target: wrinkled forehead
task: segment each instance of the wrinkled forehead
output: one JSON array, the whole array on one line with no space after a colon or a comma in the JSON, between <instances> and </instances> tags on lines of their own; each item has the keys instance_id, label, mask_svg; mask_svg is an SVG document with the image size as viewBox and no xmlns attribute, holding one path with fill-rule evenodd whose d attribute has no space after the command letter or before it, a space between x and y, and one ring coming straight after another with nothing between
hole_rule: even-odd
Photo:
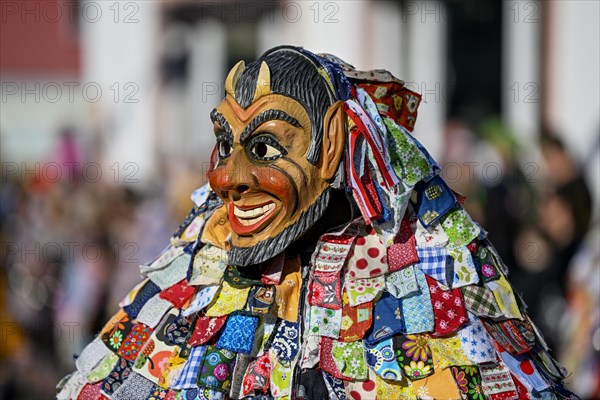
<instances>
[{"instance_id":1,"label":"wrinkled forehead","mask_svg":"<svg viewBox=\"0 0 600 400\"><path fill-rule=\"evenodd\" d=\"M224 128L225 123L231 127L234 133L244 128L257 120L262 123L270 121L279 121L303 128L309 135L311 127L310 118L305 108L297 101L289 97L279 94L268 94L257 99L245 108L240 105L233 96L227 95L211 114L211 120L220 127Z\"/></svg>"}]
</instances>

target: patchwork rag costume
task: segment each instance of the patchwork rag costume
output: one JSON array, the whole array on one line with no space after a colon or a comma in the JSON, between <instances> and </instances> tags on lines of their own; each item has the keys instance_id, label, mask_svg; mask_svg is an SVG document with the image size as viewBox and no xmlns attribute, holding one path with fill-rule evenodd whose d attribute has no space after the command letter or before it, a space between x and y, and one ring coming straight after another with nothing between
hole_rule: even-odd
<instances>
[{"instance_id":1,"label":"patchwork rag costume","mask_svg":"<svg viewBox=\"0 0 600 400\"><path fill-rule=\"evenodd\" d=\"M508 270L478 224L462 208L463 197L446 185L434 160L411 134L421 97L385 70L359 71L332 55L315 55L301 48L285 46L272 49L250 65L239 62L226 77L226 98L211 114L216 140L208 184L192 194L195 205L162 254L140 270L145 279L124 298L119 311L76 359L77 370L59 384L58 399L311 399L315 400L378 399L550 399L575 398L561 383L566 373L555 361L508 280Z\"/></svg>"}]
</instances>

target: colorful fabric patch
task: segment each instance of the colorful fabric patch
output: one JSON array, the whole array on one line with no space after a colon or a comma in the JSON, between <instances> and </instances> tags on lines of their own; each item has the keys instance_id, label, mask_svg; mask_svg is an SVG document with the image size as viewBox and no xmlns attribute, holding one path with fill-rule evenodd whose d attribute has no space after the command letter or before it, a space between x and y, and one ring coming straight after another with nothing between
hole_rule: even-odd
<instances>
[{"instance_id":1,"label":"colorful fabric patch","mask_svg":"<svg viewBox=\"0 0 600 400\"><path fill-rule=\"evenodd\" d=\"M175 345L184 345L187 341L191 335L192 331L192 325L193 321L186 317L180 316L172 321L165 329L165 335L168 343Z\"/></svg>"},{"instance_id":2,"label":"colorful fabric patch","mask_svg":"<svg viewBox=\"0 0 600 400\"><path fill-rule=\"evenodd\" d=\"M379 276L386 273L389 269L387 259L387 251L375 229L371 226L367 225L354 241L354 245L351 249L348 255L348 259L346 264L348 269L347 276L354 278L367 278Z\"/></svg>"},{"instance_id":3,"label":"colorful fabric patch","mask_svg":"<svg viewBox=\"0 0 600 400\"><path fill-rule=\"evenodd\" d=\"M386 290L396 298L401 298L418 291L419 289L414 270L414 266L410 265L400 270L389 273L385 276L386 286Z\"/></svg>"},{"instance_id":4,"label":"colorful fabric patch","mask_svg":"<svg viewBox=\"0 0 600 400\"><path fill-rule=\"evenodd\" d=\"M348 295L349 305L356 306L374 300L383 289L385 284L385 280L383 276L379 276L374 278L362 278L356 279L348 278L345 282L345 288Z\"/></svg>"},{"instance_id":5,"label":"colorful fabric patch","mask_svg":"<svg viewBox=\"0 0 600 400\"><path fill-rule=\"evenodd\" d=\"M478 237L481 232L479 225L474 221L472 219L461 206L456 206L447 213L441 220L441 224L449 240L447 245L451 248L457 248L468 245L471 242Z\"/></svg>"},{"instance_id":6,"label":"colorful fabric patch","mask_svg":"<svg viewBox=\"0 0 600 400\"><path fill-rule=\"evenodd\" d=\"M146 325L152 328L155 328L164 316L173 306L169 301L162 299L159 295L155 295L155 296L148 300L142 308L138 315L136 319L137 321Z\"/></svg>"},{"instance_id":7,"label":"colorful fabric patch","mask_svg":"<svg viewBox=\"0 0 600 400\"><path fill-rule=\"evenodd\" d=\"M453 375L457 386L463 396L468 399L479 400L484 400L481 378L478 368L466 366L453 366L451 369Z\"/></svg>"},{"instance_id":8,"label":"colorful fabric patch","mask_svg":"<svg viewBox=\"0 0 600 400\"><path fill-rule=\"evenodd\" d=\"M373 305L372 302L363 303L355 307L352 306L346 302L343 307L342 312L342 319L339 340L347 342L356 341L362 339L367 331L372 326L372 309Z\"/></svg>"},{"instance_id":9,"label":"colorful fabric patch","mask_svg":"<svg viewBox=\"0 0 600 400\"><path fill-rule=\"evenodd\" d=\"M165 389L162 388L156 385L154 385L149 397L148 396L147 400L168 400L170 395L169 394L169 390ZM171 399L174 400L175 394L176 393L172 392Z\"/></svg>"},{"instance_id":10,"label":"colorful fabric patch","mask_svg":"<svg viewBox=\"0 0 600 400\"><path fill-rule=\"evenodd\" d=\"M182 390L176 400L223 400L225 399L225 393L216 390L205 388L196 388L186 389Z\"/></svg>"},{"instance_id":11,"label":"colorful fabric patch","mask_svg":"<svg viewBox=\"0 0 600 400\"><path fill-rule=\"evenodd\" d=\"M441 247L428 247L424 248L417 248L419 258L419 262L417 265L425 274L446 286L448 286L446 260L448 256L445 248Z\"/></svg>"},{"instance_id":12,"label":"colorful fabric patch","mask_svg":"<svg viewBox=\"0 0 600 400\"><path fill-rule=\"evenodd\" d=\"M507 318L523 319L516 299L512 288L509 282L502 275L497 279L484 284L491 290L496 301L503 316Z\"/></svg>"},{"instance_id":13,"label":"colorful fabric patch","mask_svg":"<svg viewBox=\"0 0 600 400\"><path fill-rule=\"evenodd\" d=\"M125 339L117 352L117 354L129 361L134 361L137 357L140 350L144 344L150 336L153 330L149 327L141 323L136 323L133 327L131 331Z\"/></svg>"},{"instance_id":14,"label":"colorful fabric patch","mask_svg":"<svg viewBox=\"0 0 600 400\"><path fill-rule=\"evenodd\" d=\"M333 341L333 345L332 352L335 363L338 369L344 377L354 380L365 380L368 376L368 368L365 359L363 346L363 342L345 342Z\"/></svg>"},{"instance_id":15,"label":"colorful fabric patch","mask_svg":"<svg viewBox=\"0 0 600 400\"><path fill-rule=\"evenodd\" d=\"M452 260L453 272L452 286L453 288L476 284L479 282L479 278L470 250L465 246L460 246L462 247L448 249L448 253Z\"/></svg>"},{"instance_id":16,"label":"colorful fabric patch","mask_svg":"<svg viewBox=\"0 0 600 400\"><path fill-rule=\"evenodd\" d=\"M279 398L290 395L290 389L293 373L293 366L290 364L285 364L279 361L279 360L273 353L269 353L271 365L270 384L270 390L272 397Z\"/></svg>"},{"instance_id":17,"label":"colorful fabric patch","mask_svg":"<svg viewBox=\"0 0 600 400\"><path fill-rule=\"evenodd\" d=\"M246 303L250 289L250 287L235 287L230 285L224 281L221 286L221 289L216 300L206 309L205 315L209 317L217 317L227 315L239 310L243 309Z\"/></svg>"},{"instance_id":18,"label":"colorful fabric patch","mask_svg":"<svg viewBox=\"0 0 600 400\"><path fill-rule=\"evenodd\" d=\"M110 351L100 338L96 337L95 339L86 346L80 355L76 359L76 364L77 370L83 374L87 374L103 359L110 353Z\"/></svg>"},{"instance_id":19,"label":"colorful fabric patch","mask_svg":"<svg viewBox=\"0 0 600 400\"><path fill-rule=\"evenodd\" d=\"M447 335L458 330L462 325L468 321L467 311L464 307L464 303L460 289L443 290L438 281L426 276L429 287L433 309L435 322L435 330L431 335L437 337Z\"/></svg>"},{"instance_id":20,"label":"colorful fabric patch","mask_svg":"<svg viewBox=\"0 0 600 400\"><path fill-rule=\"evenodd\" d=\"M460 288L464 299L466 309L477 316L496 318L501 316L502 314L493 294L491 290L484 286L471 285Z\"/></svg>"},{"instance_id":21,"label":"colorful fabric patch","mask_svg":"<svg viewBox=\"0 0 600 400\"><path fill-rule=\"evenodd\" d=\"M183 311L182 316L189 316L201 310L212 302L216 296L220 288L219 286L209 286L199 290L198 292L187 309Z\"/></svg>"},{"instance_id":22,"label":"colorful fabric patch","mask_svg":"<svg viewBox=\"0 0 600 400\"><path fill-rule=\"evenodd\" d=\"M423 248L428 247L446 247L449 240L448 236L443 228L441 223L435 223L427 228L424 227L418 218L416 222L415 232L415 236L417 247Z\"/></svg>"},{"instance_id":23,"label":"colorful fabric patch","mask_svg":"<svg viewBox=\"0 0 600 400\"><path fill-rule=\"evenodd\" d=\"M414 381L411 382L413 391L419 398L438 399L461 399L460 393L450 369L436 369L436 371L431 375L423 379Z\"/></svg>"},{"instance_id":24,"label":"colorful fabric patch","mask_svg":"<svg viewBox=\"0 0 600 400\"><path fill-rule=\"evenodd\" d=\"M325 371L332 376L339 379L349 379L343 375L338 366L338 364L334 357L333 352L333 339L325 337L320 337L320 344L317 342L316 350L319 357L320 368ZM304 369L304 362L302 366Z\"/></svg>"},{"instance_id":25,"label":"colorful fabric patch","mask_svg":"<svg viewBox=\"0 0 600 400\"><path fill-rule=\"evenodd\" d=\"M524 328L518 330L517 326L513 320L498 322L484 320L483 324L489 333L501 347L516 355L523 354L530 351L535 343L535 336L532 331L526 333L529 339L529 341L521 334L521 330L526 332ZM522 322L517 320L515 321Z\"/></svg>"},{"instance_id":26,"label":"colorful fabric patch","mask_svg":"<svg viewBox=\"0 0 600 400\"><path fill-rule=\"evenodd\" d=\"M321 236L318 243L315 251L313 255L312 263L317 271L325 273L333 273L341 270L345 263L355 237L360 231L362 224L362 220L355 220L348 225L340 234L326 234Z\"/></svg>"},{"instance_id":27,"label":"colorful fabric patch","mask_svg":"<svg viewBox=\"0 0 600 400\"><path fill-rule=\"evenodd\" d=\"M475 241L477 243L476 250L473 254L475 261L483 282L489 282L497 279L500 277L500 273L496 267L492 252L488 248L485 244Z\"/></svg>"},{"instance_id":28,"label":"colorful fabric patch","mask_svg":"<svg viewBox=\"0 0 600 400\"><path fill-rule=\"evenodd\" d=\"M336 310L342 308L341 289L341 281L339 272L333 273L323 273L316 270L310 283L309 295L308 299L311 306L318 306Z\"/></svg>"},{"instance_id":29,"label":"colorful fabric patch","mask_svg":"<svg viewBox=\"0 0 600 400\"><path fill-rule=\"evenodd\" d=\"M479 366L479 369L482 380L482 385L483 393L487 395L492 399L512 399L516 398L517 394L515 385L512 379L510 371L505 364L501 363L496 364L484 364Z\"/></svg>"},{"instance_id":30,"label":"colorful fabric patch","mask_svg":"<svg viewBox=\"0 0 600 400\"><path fill-rule=\"evenodd\" d=\"M99 364L94 367L86 376L87 381L90 383L95 383L104 380L110 373L113 369L120 358L116 353L110 352L101 360Z\"/></svg>"},{"instance_id":31,"label":"colorful fabric patch","mask_svg":"<svg viewBox=\"0 0 600 400\"><path fill-rule=\"evenodd\" d=\"M129 318L135 319L142 308L147 301L154 296L160 292L160 288L152 281L148 281L139 291L136 296L132 303L124 307L123 310L131 317Z\"/></svg>"},{"instance_id":32,"label":"colorful fabric patch","mask_svg":"<svg viewBox=\"0 0 600 400\"><path fill-rule=\"evenodd\" d=\"M269 354L265 353L264 355L254 360L248 365L246 373L243 379L243 383L242 394L244 397L255 394L256 391L266 393L269 388L270 384L271 363L269 358Z\"/></svg>"},{"instance_id":33,"label":"colorful fabric patch","mask_svg":"<svg viewBox=\"0 0 600 400\"><path fill-rule=\"evenodd\" d=\"M188 344L192 346L198 346L206 343L216 335L225 323L227 316L215 317L210 317L202 316L197 318L194 329L191 336L188 341Z\"/></svg>"},{"instance_id":34,"label":"colorful fabric patch","mask_svg":"<svg viewBox=\"0 0 600 400\"><path fill-rule=\"evenodd\" d=\"M416 241L407 212L405 214L401 223L399 232L392 245L387 248L387 255L389 266L389 271L392 272L400 270L404 267L419 261L419 260L416 248Z\"/></svg>"},{"instance_id":35,"label":"colorful fabric patch","mask_svg":"<svg viewBox=\"0 0 600 400\"><path fill-rule=\"evenodd\" d=\"M425 274L419 268L414 269L416 280L419 287L419 291L402 298L401 301L406 331L408 334L412 333L429 332L434 330L434 317L430 294Z\"/></svg>"},{"instance_id":36,"label":"colorful fabric patch","mask_svg":"<svg viewBox=\"0 0 600 400\"><path fill-rule=\"evenodd\" d=\"M498 353L499 355L510 370L520 380L530 386L536 391L542 391L549 388L549 384L539 372L530 356L526 354L520 355L512 355L504 349L500 349Z\"/></svg>"},{"instance_id":37,"label":"colorful fabric patch","mask_svg":"<svg viewBox=\"0 0 600 400\"><path fill-rule=\"evenodd\" d=\"M225 349L218 349L212 346L207 346L197 383L199 387L202 387L211 389L229 391L231 384L231 373L236 355L233 353Z\"/></svg>"},{"instance_id":38,"label":"colorful fabric patch","mask_svg":"<svg viewBox=\"0 0 600 400\"><path fill-rule=\"evenodd\" d=\"M442 338L436 338L430 337L427 339L429 347L431 348L433 363L436 370L447 368L451 366L462 366L473 365L473 363L467 358L461 345L460 338L455 334Z\"/></svg>"},{"instance_id":39,"label":"colorful fabric patch","mask_svg":"<svg viewBox=\"0 0 600 400\"><path fill-rule=\"evenodd\" d=\"M428 161L428 159L408 137L409 133L404 131L391 119L384 116L383 120L390 134L387 143L393 167L397 175L409 186L413 186L418 182L432 173L432 168Z\"/></svg>"},{"instance_id":40,"label":"colorful fabric patch","mask_svg":"<svg viewBox=\"0 0 600 400\"><path fill-rule=\"evenodd\" d=\"M251 357L243 354L237 354L235 359L234 364L233 370L231 374L231 386L230 390L229 395L231 399L239 399L242 397L243 379L246 372L248 366L251 360Z\"/></svg>"},{"instance_id":41,"label":"colorful fabric patch","mask_svg":"<svg viewBox=\"0 0 600 400\"><path fill-rule=\"evenodd\" d=\"M232 286L238 287L241 286L243 287L255 285L263 285L263 282L255 276L251 277L246 276L248 269L240 268L234 266L228 265L225 270L224 275L224 281L228 283Z\"/></svg>"},{"instance_id":42,"label":"colorful fabric patch","mask_svg":"<svg viewBox=\"0 0 600 400\"><path fill-rule=\"evenodd\" d=\"M142 275L146 275L152 272L162 270L169 266L177 257L181 256L184 252L184 246L174 246L170 244L165 248L159 256L148 265L140 265L140 271Z\"/></svg>"},{"instance_id":43,"label":"colorful fabric patch","mask_svg":"<svg viewBox=\"0 0 600 400\"><path fill-rule=\"evenodd\" d=\"M459 336L461 345L466 356L472 363L479 364L496 362L496 354L492 338L490 336L485 329L481 321L477 317L472 317L469 324L468 324L458 331L457 334Z\"/></svg>"},{"instance_id":44,"label":"colorful fabric patch","mask_svg":"<svg viewBox=\"0 0 600 400\"><path fill-rule=\"evenodd\" d=\"M266 286L253 286L249 294L248 299L247 309L255 314L264 314L268 313L275 299L275 288L272 286L264 287Z\"/></svg>"},{"instance_id":45,"label":"colorful fabric patch","mask_svg":"<svg viewBox=\"0 0 600 400\"><path fill-rule=\"evenodd\" d=\"M118 362L114 366L112 370L102 383L101 390L108 395L112 395L123 383L130 375L132 370L132 363L124 358L119 358Z\"/></svg>"},{"instance_id":46,"label":"colorful fabric patch","mask_svg":"<svg viewBox=\"0 0 600 400\"><path fill-rule=\"evenodd\" d=\"M342 318L342 310L334 310L327 308L315 306L310 306L309 335L316 335L325 336L333 338L338 338L340 333Z\"/></svg>"},{"instance_id":47,"label":"colorful fabric patch","mask_svg":"<svg viewBox=\"0 0 600 400\"><path fill-rule=\"evenodd\" d=\"M176 310L171 310L157 326L157 327L143 346L138 355L133 366L134 371L142 375L156 384L158 384L171 356L176 352L178 348L169 342L166 333L167 328L178 316Z\"/></svg>"},{"instance_id":48,"label":"colorful fabric patch","mask_svg":"<svg viewBox=\"0 0 600 400\"><path fill-rule=\"evenodd\" d=\"M133 328L133 324L129 315L123 313L118 321L108 330L101 336L102 340L111 351L117 352L121 346L124 340L132 329Z\"/></svg>"},{"instance_id":49,"label":"colorful fabric patch","mask_svg":"<svg viewBox=\"0 0 600 400\"><path fill-rule=\"evenodd\" d=\"M400 300L385 291L379 300L374 304L374 316L373 327L370 333L365 340L365 342L372 346L378 342L404 331L404 322L402 316L402 304Z\"/></svg>"},{"instance_id":50,"label":"colorful fabric patch","mask_svg":"<svg viewBox=\"0 0 600 400\"><path fill-rule=\"evenodd\" d=\"M393 345L396 359L400 366L402 373L411 380L415 380L422 379L434 373L434 367L430 348L425 335L401 335L393 337Z\"/></svg>"},{"instance_id":51,"label":"colorful fabric patch","mask_svg":"<svg viewBox=\"0 0 600 400\"><path fill-rule=\"evenodd\" d=\"M423 180L417 183L414 189L416 199L413 204L415 212L423 225L426 228L437 221L449 211L453 207L457 200L452 191L441 177L437 175L426 181Z\"/></svg>"},{"instance_id":52,"label":"colorful fabric patch","mask_svg":"<svg viewBox=\"0 0 600 400\"><path fill-rule=\"evenodd\" d=\"M234 352L246 354L250 354L253 348L259 323L259 318L255 316L243 314L233 314L228 317L223 330L216 344L216 348L225 349Z\"/></svg>"},{"instance_id":53,"label":"colorful fabric patch","mask_svg":"<svg viewBox=\"0 0 600 400\"><path fill-rule=\"evenodd\" d=\"M226 269L228 260L226 251L211 245L207 244L199 250L194 256L191 275L188 283L193 286L206 285L213 285L218 284L222 281L225 269Z\"/></svg>"},{"instance_id":54,"label":"colorful fabric patch","mask_svg":"<svg viewBox=\"0 0 600 400\"><path fill-rule=\"evenodd\" d=\"M368 365L374 370L377 375L386 380L401 381L403 377L400 367L396 359L392 341L391 338L382 341L373 346L366 346L366 360Z\"/></svg>"},{"instance_id":55,"label":"colorful fabric patch","mask_svg":"<svg viewBox=\"0 0 600 400\"><path fill-rule=\"evenodd\" d=\"M300 261L298 257L291 259L286 259L284 263L284 270L282 276L282 283L276 286L276 303L278 308L277 315L284 320L291 322L297 322L298 320L299 301L300 291L302 284L302 279L300 271Z\"/></svg>"},{"instance_id":56,"label":"colorful fabric patch","mask_svg":"<svg viewBox=\"0 0 600 400\"><path fill-rule=\"evenodd\" d=\"M153 390L154 384L150 381L142 376L134 372L132 372L119 388L115 390L112 396L112 400L147 400Z\"/></svg>"},{"instance_id":57,"label":"colorful fabric patch","mask_svg":"<svg viewBox=\"0 0 600 400\"><path fill-rule=\"evenodd\" d=\"M177 308L182 308L194 295L195 291L195 287L189 286L185 280L183 280L165 290L160 293L161 298L170 302Z\"/></svg>"},{"instance_id":58,"label":"colorful fabric patch","mask_svg":"<svg viewBox=\"0 0 600 400\"><path fill-rule=\"evenodd\" d=\"M160 269L147 272L147 276L162 290L166 289L174 285L184 279L186 279L191 257L189 254L183 252L175 258L166 266Z\"/></svg>"},{"instance_id":59,"label":"colorful fabric patch","mask_svg":"<svg viewBox=\"0 0 600 400\"><path fill-rule=\"evenodd\" d=\"M376 376L375 382L376 386L376 399L412 400L415 399L415 395L411 385L407 378L403 376L401 381L392 381L381 378L380 376Z\"/></svg>"},{"instance_id":60,"label":"colorful fabric patch","mask_svg":"<svg viewBox=\"0 0 600 400\"><path fill-rule=\"evenodd\" d=\"M345 389L344 381L331 375L325 371L321 370L324 382L327 388L330 400L347 400Z\"/></svg>"},{"instance_id":61,"label":"colorful fabric patch","mask_svg":"<svg viewBox=\"0 0 600 400\"><path fill-rule=\"evenodd\" d=\"M95 400L99 399L100 395L101 383L96 383L98 384L88 384L84 386L79 395L76 400Z\"/></svg>"},{"instance_id":62,"label":"colorful fabric patch","mask_svg":"<svg viewBox=\"0 0 600 400\"><path fill-rule=\"evenodd\" d=\"M299 350L299 342L300 338L299 331L299 324L297 323L281 320L278 325L273 340L271 349L278 359L285 362L290 362L296 358Z\"/></svg>"}]
</instances>

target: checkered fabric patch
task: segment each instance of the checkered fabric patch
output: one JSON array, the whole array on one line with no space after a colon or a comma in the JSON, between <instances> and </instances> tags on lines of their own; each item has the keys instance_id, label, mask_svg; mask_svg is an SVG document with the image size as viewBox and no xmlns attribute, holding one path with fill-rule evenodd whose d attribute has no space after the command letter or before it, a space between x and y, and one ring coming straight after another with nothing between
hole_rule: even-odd
<instances>
[{"instance_id":1,"label":"checkered fabric patch","mask_svg":"<svg viewBox=\"0 0 600 400\"><path fill-rule=\"evenodd\" d=\"M418 267L427 275L431 277L446 286L448 286L446 275L447 275L446 268L446 262L448 255L447 250L443 247L418 247L417 251L419 259Z\"/></svg>"},{"instance_id":2,"label":"checkered fabric patch","mask_svg":"<svg viewBox=\"0 0 600 400\"><path fill-rule=\"evenodd\" d=\"M502 316L502 314L491 290L485 287L474 285L469 285L461 288L467 310L478 316L482 316L493 317L493 318Z\"/></svg>"},{"instance_id":3,"label":"checkered fabric patch","mask_svg":"<svg viewBox=\"0 0 600 400\"><path fill-rule=\"evenodd\" d=\"M206 349L205 345L192 348L190 355L188 359L182 368L181 373L172 388L175 389L189 389L197 387L197 379Z\"/></svg>"}]
</instances>

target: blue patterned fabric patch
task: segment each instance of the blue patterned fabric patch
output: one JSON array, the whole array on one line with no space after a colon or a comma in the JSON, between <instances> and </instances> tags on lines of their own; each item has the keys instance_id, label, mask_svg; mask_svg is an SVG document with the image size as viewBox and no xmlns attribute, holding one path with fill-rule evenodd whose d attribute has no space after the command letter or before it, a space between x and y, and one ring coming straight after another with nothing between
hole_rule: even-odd
<instances>
[{"instance_id":1,"label":"blue patterned fabric patch","mask_svg":"<svg viewBox=\"0 0 600 400\"><path fill-rule=\"evenodd\" d=\"M233 352L247 354L251 353L254 343L259 322L259 318L254 316L242 314L233 314L228 317L223 331L216 344L217 349L218 348L226 349Z\"/></svg>"},{"instance_id":2,"label":"blue patterned fabric patch","mask_svg":"<svg viewBox=\"0 0 600 400\"><path fill-rule=\"evenodd\" d=\"M375 372L378 375L382 378L388 380L394 380L399 381L403 379L403 375L395 356L392 339L389 338L373 346L366 346L366 355L367 363Z\"/></svg>"},{"instance_id":3,"label":"blue patterned fabric patch","mask_svg":"<svg viewBox=\"0 0 600 400\"><path fill-rule=\"evenodd\" d=\"M206 346L199 346L197 347L193 347L187 360L183 366L177 381L173 385L173 389L182 389L195 388L198 374L203 361L203 357L206 351Z\"/></svg>"},{"instance_id":4,"label":"blue patterned fabric patch","mask_svg":"<svg viewBox=\"0 0 600 400\"><path fill-rule=\"evenodd\" d=\"M404 320L407 334L416 333L429 332L434 330L434 317L430 294L425 275L420 269L415 268L415 275L419 287L419 291L400 299L402 306L402 313Z\"/></svg>"},{"instance_id":5,"label":"blue patterned fabric patch","mask_svg":"<svg viewBox=\"0 0 600 400\"><path fill-rule=\"evenodd\" d=\"M299 323L290 322L285 320L280 320L279 324L272 343L272 348L279 360L288 362L294 360L299 350Z\"/></svg>"},{"instance_id":6,"label":"blue patterned fabric patch","mask_svg":"<svg viewBox=\"0 0 600 400\"><path fill-rule=\"evenodd\" d=\"M401 300L387 292L383 292L380 300L375 303L373 315L374 315L372 329L369 335L366 337L365 342L371 346L385 339L389 338L395 334L400 333L404 331L404 323L402 315L402 305Z\"/></svg>"},{"instance_id":7,"label":"blue patterned fabric patch","mask_svg":"<svg viewBox=\"0 0 600 400\"><path fill-rule=\"evenodd\" d=\"M419 259L418 267L427 275L446 286L448 286L447 273L448 268L446 262L449 256L445 247L428 247L424 248L418 247L417 252Z\"/></svg>"},{"instance_id":8,"label":"blue patterned fabric patch","mask_svg":"<svg viewBox=\"0 0 600 400\"><path fill-rule=\"evenodd\" d=\"M457 201L455 196L451 190L445 182L440 176L436 175L427 182L421 180L415 187L414 193L418 196L414 205L415 211L419 219L425 228L436 222L452 208Z\"/></svg>"},{"instance_id":9,"label":"blue patterned fabric patch","mask_svg":"<svg viewBox=\"0 0 600 400\"><path fill-rule=\"evenodd\" d=\"M153 282L149 280L140 290L131 304L127 305L122 309L131 317L129 318L135 319L146 302L151 298L161 291L160 287Z\"/></svg>"}]
</instances>

